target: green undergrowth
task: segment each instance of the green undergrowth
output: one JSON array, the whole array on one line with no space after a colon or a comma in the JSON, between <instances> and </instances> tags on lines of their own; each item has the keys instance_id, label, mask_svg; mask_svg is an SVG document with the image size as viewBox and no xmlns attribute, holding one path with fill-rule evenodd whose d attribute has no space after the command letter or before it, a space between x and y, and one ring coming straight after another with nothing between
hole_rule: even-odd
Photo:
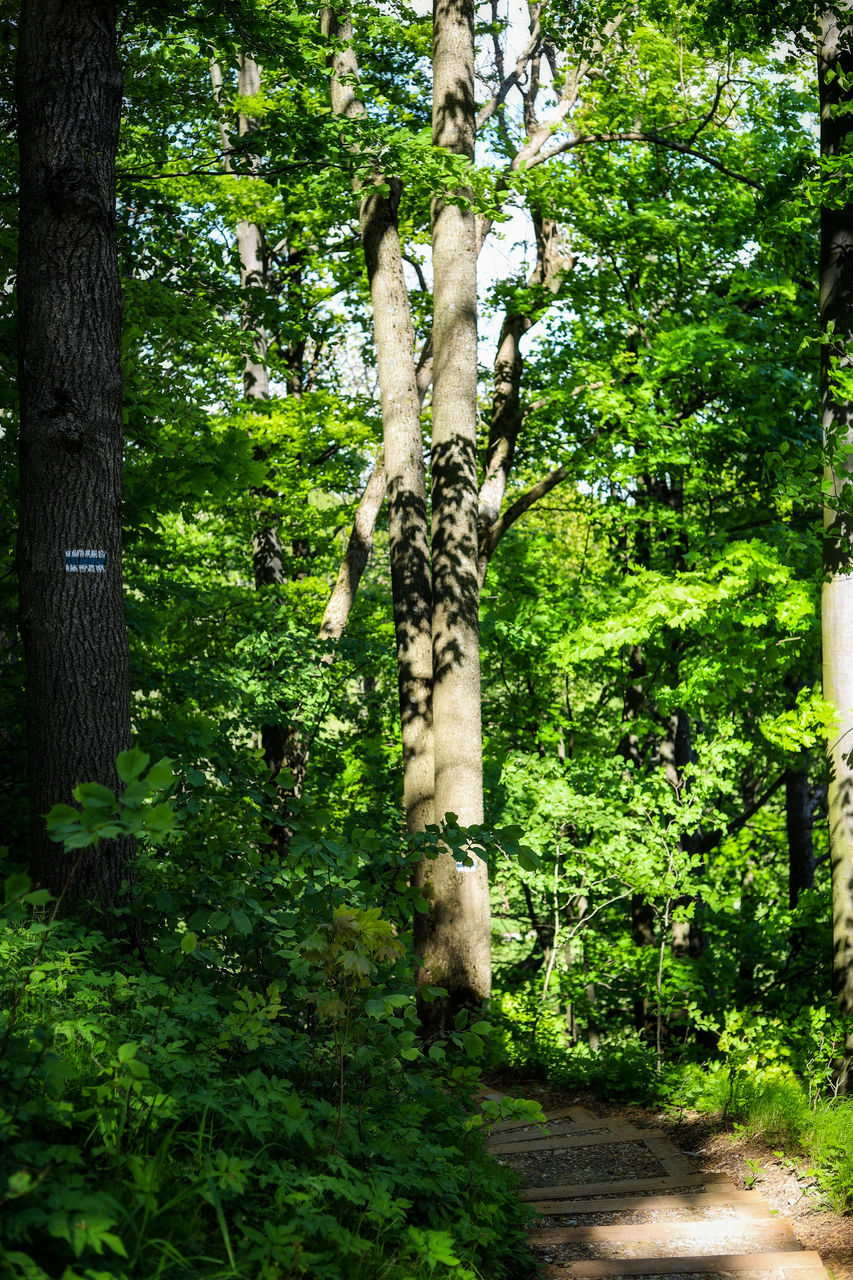
<instances>
[{"instance_id":1,"label":"green undergrowth","mask_svg":"<svg viewBox=\"0 0 853 1280\"><path fill-rule=\"evenodd\" d=\"M558 1088L590 1089L610 1103L621 1101L646 1106L689 1107L719 1117L721 1124L734 1123L736 1133L766 1141L784 1159L806 1162L807 1174L825 1204L836 1212L853 1213L853 1097L837 1095L837 1073L849 1028L845 1020L823 1008L802 1007L797 1015L785 1019L754 1011L732 1010L727 1017L714 1058L694 1061L672 1054L659 1060L656 1050L639 1032L604 1040L599 1048L570 1041L559 1010L525 994L515 993L496 998L490 1062L520 1081L538 1079Z\"/></svg>"},{"instance_id":2,"label":"green undergrowth","mask_svg":"<svg viewBox=\"0 0 853 1280\"><path fill-rule=\"evenodd\" d=\"M677 1091L678 1100L702 1112L716 1114L734 1122L736 1133L761 1140L777 1149L782 1158L798 1158L807 1161L807 1173L828 1206L837 1212L853 1212L853 1097L809 1096L808 1087L787 1067L758 1068L722 1062L703 1067L693 1066L684 1073Z\"/></svg>"},{"instance_id":3,"label":"green undergrowth","mask_svg":"<svg viewBox=\"0 0 853 1280\"><path fill-rule=\"evenodd\" d=\"M192 837L177 830L171 805L157 793L169 780L162 769L148 786L143 755L129 753L124 808L103 788L78 788L79 809L55 810L52 821L71 861L100 837L131 829L141 840L134 905L110 918L74 918L10 867L0 926L0 1275L6 1280L149 1280L182 1277L265 1280L399 1280L522 1277L533 1267L523 1239L526 1218L511 1175L485 1156L482 1130L470 1119L486 1027L460 1016L454 1034L426 1048L419 1039L410 962L393 919L395 895L387 895L388 913L368 904L364 869L369 865L374 897L379 864L392 887L401 877L398 853L340 845L294 831L287 863L258 855L257 836L202 804ZM132 954L125 941L129 922L145 944Z\"/></svg>"}]
</instances>

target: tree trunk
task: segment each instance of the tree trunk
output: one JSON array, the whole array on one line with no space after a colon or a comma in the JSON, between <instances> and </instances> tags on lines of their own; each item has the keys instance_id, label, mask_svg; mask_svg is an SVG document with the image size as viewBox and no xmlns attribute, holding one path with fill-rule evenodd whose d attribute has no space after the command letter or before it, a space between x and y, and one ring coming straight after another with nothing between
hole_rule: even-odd
<instances>
[{"instance_id":1,"label":"tree trunk","mask_svg":"<svg viewBox=\"0 0 853 1280\"><path fill-rule=\"evenodd\" d=\"M360 229L370 288L382 412L389 527L389 539L403 758L403 792L408 831L415 833L434 821L434 768L432 726L432 610L423 444L420 421L421 403L415 369L413 329L398 232L397 211L401 190L398 180L377 174L360 203ZM338 37L343 44L333 59L332 100L334 114L351 118L366 114L354 91L359 72L352 46L352 27L348 18L340 20L329 7L323 14L324 32ZM382 194L381 185L388 186L388 195Z\"/></svg>"},{"instance_id":2,"label":"tree trunk","mask_svg":"<svg viewBox=\"0 0 853 1280\"><path fill-rule=\"evenodd\" d=\"M845 173L843 193L828 192L821 213L820 306L823 341L821 348L822 425L829 458L825 485L829 494L824 515L824 582L822 600L824 697L836 707L836 722L830 734L827 753L829 770L828 800L833 904L833 964L835 988L843 1013L853 1012L853 770L849 761L853 736L853 555L850 476L853 459L847 451L853 443L853 404L835 378L835 370L850 378L853 337L853 203L848 201L849 179ZM848 139L853 127L850 84L853 73L851 0L845 0L823 15L820 25L819 64L822 157L831 162L848 153ZM853 1042L847 1046L847 1068L853 1059ZM848 1081L853 1073L841 1068Z\"/></svg>"},{"instance_id":3,"label":"tree trunk","mask_svg":"<svg viewBox=\"0 0 853 1280\"><path fill-rule=\"evenodd\" d=\"M434 297L433 433L432 448L433 708L435 748L435 814L439 821L454 813L463 827L483 822L483 807L479 650L476 439L477 417L477 313L475 228L473 210L435 197L432 213ZM416 919L415 946L422 961L421 982L446 988L448 998L422 1005L422 1016L430 1029L441 1029L459 1007L478 1005L490 995L490 926L487 865L476 859L474 868L460 868L448 851L423 868L423 891L430 908ZM435 0L433 42L433 144L474 160L474 0Z\"/></svg>"},{"instance_id":4,"label":"tree trunk","mask_svg":"<svg viewBox=\"0 0 853 1280\"><path fill-rule=\"evenodd\" d=\"M122 77L116 50L115 5L104 0L23 0L17 70L18 131L21 168L18 278L21 514L17 549L22 633L26 662L32 869L35 879L56 894L62 890L69 871L69 859L46 835L43 815L56 802L69 802L76 783L93 780L118 790L115 757L130 744L129 659L122 596L121 497L122 441L120 345L121 301L115 226L115 164L122 96ZM67 893L114 904L133 869L132 840L106 841L85 855Z\"/></svg>"},{"instance_id":5,"label":"tree trunk","mask_svg":"<svg viewBox=\"0 0 853 1280\"><path fill-rule=\"evenodd\" d=\"M319 639L337 642L342 637L353 605L358 587L372 548L375 523L385 497L386 485L384 466L384 455L380 452L357 507L346 552L338 572L337 579L326 606L319 632Z\"/></svg>"},{"instance_id":6,"label":"tree trunk","mask_svg":"<svg viewBox=\"0 0 853 1280\"><path fill-rule=\"evenodd\" d=\"M810 788L808 755L803 751L798 768L789 767L785 773L786 807L786 821L789 855L789 903L792 910L797 904L801 892L813 888L815 865L813 842L813 818L814 810Z\"/></svg>"},{"instance_id":7,"label":"tree trunk","mask_svg":"<svg viewBox=\"0 0 853 1280\"><path fill-rule=\"evenodd\" d=\"M244 362L243 378L244 398L252 403L269 400L270 388L267 360L269 344L265 315L269 292L269 266L265 232L259 224L242 219L237 225L235 238L239 257L243 329L248 339ZM259 588L284 583L283 551L277 529L260 520L253 537L253 563L255 586ZM223 168L227 173L233 173L231 131L222 114L224 107L224 89L221 69L217 61L212 60L210 70L215 102L220 111L219 127ZM251 57L240 55L238 73L238 92L241 97L252 97L260 92L261 68ZM240 112L237 118L238 137L247 137L255 127L255 122ZM257 156L247 156L247 172L257 174L258 162ZM258 497L270 497L267 490L260 490Z\"/></svg>"},{"instance_id":8,"label":"tree trunk","mask_svg":"<svg viewBox=\"0 0 853 1280\"><path fill-rule=\"evenodd\" d=\"M516 446L523 419L520 394L524 363L520 348L521 339L545 313L550 303L540 296L545 290L555 296L565 273L572 265L571 255L563 254L558 224L534 207L531 211L536 237L537 255L536 262L527 282L528 289L536 289L537 293L522 310L508 310L503 320L494 367L492 411L484 479L479 492L479 549L478 580L481 589L487 573L489 556L494 549L490 536L498 523L515 455Z\"/></svg>"}]
</instances>

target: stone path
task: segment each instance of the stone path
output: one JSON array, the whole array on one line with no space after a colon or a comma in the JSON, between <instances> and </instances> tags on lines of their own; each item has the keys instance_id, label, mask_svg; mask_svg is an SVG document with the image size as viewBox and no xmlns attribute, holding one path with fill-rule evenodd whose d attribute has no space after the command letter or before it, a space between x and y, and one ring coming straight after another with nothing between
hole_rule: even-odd
<instances>
[{"instance_id":1,"label":"stone path","mask_svg":"<svg viewBox=\"0 0 853 1280\"><path fill-rule=\"evenodd\" d=\"M576 1105L548 1112L545 1126L506 1121L491 1126L489 1152L520 1175L523 1196L541 1216L529 1244L544 1265L544 1275L556 1280L578 1277L666 1276L671 1280L712 1280L715 1276L737 1280L830 1280L818 1253L802 1249L788 1221L769 1209L758 1192L739 1190L726 1174L695 1172L695 1165L657 1129L630 1126L616 1117L602 1119Z\"/></svg>"}]
</instances>

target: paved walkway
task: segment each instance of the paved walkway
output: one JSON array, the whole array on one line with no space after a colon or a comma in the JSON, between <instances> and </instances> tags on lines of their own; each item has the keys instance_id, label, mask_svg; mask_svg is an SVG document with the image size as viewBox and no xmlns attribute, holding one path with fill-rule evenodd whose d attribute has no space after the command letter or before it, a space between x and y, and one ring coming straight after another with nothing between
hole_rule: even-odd
<instances>
[{"instance_id":1,"label":"paved walkway","mask_svg":"<svg viewBox=\"0 0 853 1280\"><path fill-rule=\"evenodd\" d=\"M544 1274L555 1279L576 1277L665 1276L670 1280L706 1280L716 1276L739 1280L830 1280L818 1254L801 1248L788 1221L769 1209L758 1192L741 1190L724 1174L695 1172L695 1163L680 1152L660 1130L630 1126L616 1117L602 1119L579 1106L548 1112L546 1127L507 1121L493 1125L488 1146L493 1156L518 1172L523 1184L522 1197L533 1205L541 1219L530 1236L531 1247L544 1264Z\"/></svg>"}]
</instances>

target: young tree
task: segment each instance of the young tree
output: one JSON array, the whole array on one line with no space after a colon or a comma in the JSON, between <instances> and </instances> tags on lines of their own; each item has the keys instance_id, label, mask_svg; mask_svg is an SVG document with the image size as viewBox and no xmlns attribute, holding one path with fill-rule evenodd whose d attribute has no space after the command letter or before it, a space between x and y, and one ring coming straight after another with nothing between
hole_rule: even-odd
<instances>
[{"instance_id":1,"label":"young tree","mask_svg":"<svg viewBox=\"0 0 853 1280\"><path fill-rule=\"evenodd\" d=\"M120 365L121 298L115 229L115 164L122 96L122 76L116 51L116 6L108 0L72 0L60 6L45 0L25 0L22 8L17 69L17 100L21 179L18 275L21 511L17 553L22 632L26 664L32 870L35 878L56 894L62 890L70 870L60 848L47 839L43 815L56 802L68 802L75 784L89 780L116 788L115 756L130 744L128 647L122 600L122 389ZM82 858L69 888L70 896L114 903L132 868L132 843L124 839L104 842Z\"/></svg>"},{"instance_id":2,"label":"young tree","mask_svg":"<svg viewBox=\"0 0 853 1280\"><path fill-rule=\"evenodd\" d=\"M401 253L397 213L401 192L400 179L374 172L360 200L359 225L370 290L383 428L383 457L388 506L388 522L403 762L403 798L408 830L415 833L434 821L434 767L432 721L432 659L430 557L422 436L420 423L421 401L414 358L414 333ZM333 57L332 104L336 117L359 121L367 114L355 91L359 70L352 44L352 23L348 16L340 20L330 6L323 13L323 33L341 44Z\"/></svg>"}]
</instances>

